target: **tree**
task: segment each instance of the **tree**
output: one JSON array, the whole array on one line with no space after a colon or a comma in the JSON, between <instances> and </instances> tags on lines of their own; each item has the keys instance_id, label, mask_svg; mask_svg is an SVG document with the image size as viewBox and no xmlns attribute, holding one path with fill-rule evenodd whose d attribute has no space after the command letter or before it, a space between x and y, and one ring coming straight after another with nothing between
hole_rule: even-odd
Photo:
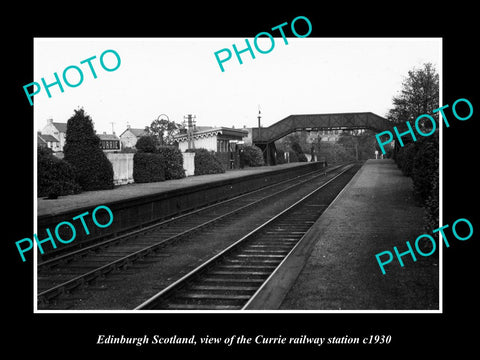
<instances>
[{"instance_id":1,"label":"tree","mask_svg":"<svg viewBox=\"0 0 480 360\"><path fill-rule=\"evenodd\" d=\"M376 140L373 134L370 130L366 130L358 134L354 132L353 133L344 131L340 135L337 144L343 146L348 154L349 152L353 159L362 160L368 159L374 157Z\"/></svg>"},{"instance_id":2,"label":"tree","mask_svg":"<svg viewBox=\"0 0 480 360\"><path fill-rule=\"evenodd\" d=\"M387 113L387 119L396 123L404 123L408 120L412 125L418 116L425 114L432 114L432 110L439 108L439 76L434 67L431 63L425 63L421 69L414 68L408 72L408 76L404 79L400 93L392 99L394 107ZM426 127L431 126L428 120L419 126ZM438 113L432 116L438 121Z\"/></svg>"},{"instance_id":3,"label":"tree","mask_svg":"<svg viewBox=\"0 0 480 360\"><path fill-rule=\"evenodd\" d=\"M417 141L406 144L395 153L395 161L404 174L412 177L414 192L422 206L425 206L425 220L428 228L435 226L438 222L439 189L438 182L439 171L438 167L439 147L438 135L439 131L437 126L435 133L430 136L417 138ZM386 118L396 123L404 123L408 121L412 126L420 115L427 114L433 117L438 125L439 121L438 113L433 115L432 110L439 108L439 76L432 64L426 63L423 68L410 70L402 85L402 89L399 95L393 98L393 107L389 112ZM427 120L423 123L419 122L418 126L423 133L428 133L432 128L431 122Z\"/></svg>"},{"instance_id":4,"label":"tree","mask_svg":"<svg viewBox=\"0 0 480 360\"><path fill-rule=\"evenodd\" d=\"M147 134L155 137L157 141L157 146L170 145L174 144L174 135L178 133L181 125L169 120L163 119L155 119L149 126L145 127Z\"/></svg>"},{"instance_id":5,"label":"tree","mask_svg":"<svg viewBox=\"0 0 480 360\"><path fill-rule=\"evenodd\" d=\"M100 140L94 131L92 120L82 109L74 110L74 115L67 121L66 142L64 148L64 159L74 167L76 180L83 190L113 189L113 170L112 165L100 147Z\"/></svg>"}]
</instances>

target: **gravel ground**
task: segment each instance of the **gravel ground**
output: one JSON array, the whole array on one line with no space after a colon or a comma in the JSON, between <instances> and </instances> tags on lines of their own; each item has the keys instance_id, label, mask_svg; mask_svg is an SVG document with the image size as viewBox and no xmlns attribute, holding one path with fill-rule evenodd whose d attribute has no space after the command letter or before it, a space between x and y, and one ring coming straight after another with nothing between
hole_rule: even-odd
<instances>
[{"instance_id":1,"label":"gravel ground","mask_svg":"<svg viewBox=\"0 0 480 360\"><path fill-rule=\"evenodd\" d=\"M403 257L405 266L401 267L395 257L391 263L385 266L386 275L382 274L374 254L384 251L393 251L393 246L397 246L399 252L407 251L406 240L413 246L416 238L423 233L423 209L416 205L413 196L411 179L402 175L392 160L369 160L354 178L337 200L320 218L315 225L316 243L302 271L279 309L324 310L356 310L439 309L439 273L438 250L430 257L417 256L415 263L409 254Z\"/></svg>"}]
</instances>

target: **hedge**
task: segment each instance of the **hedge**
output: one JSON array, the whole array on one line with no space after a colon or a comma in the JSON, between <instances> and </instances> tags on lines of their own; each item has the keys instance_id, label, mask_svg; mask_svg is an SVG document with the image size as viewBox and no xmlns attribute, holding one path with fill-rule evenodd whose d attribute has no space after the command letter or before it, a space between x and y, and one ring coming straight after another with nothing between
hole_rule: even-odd
<instances>
[{"instance_id":1,"label":"hedge","mask_svg":"<svg viewBox=\"0 0 480 360\"><path fill-rule=\"evenodd\" d=\"M398 166L404 175L411 176L413 171L413 165L415 156L418 149L414 143L409 143L404 145L396 155L396 161Z\"/></svg>"},{"instance_id":2,"label":"hedge","mask_svg":"<svg viewBox=\"0 0 480 360\"><path fill-rule=\"evenodd\" d=\"M178 148L170 146L162 146L157 149L157 153L162 157L165 174L165 180L185 178L185 171L183 167L183 157L181 152Z\"/></svg>"},{"instance_id":3,"label":"hedge","mask_svg":"<svg viewBox=\"0 0 480 360\"><path fill-rule=\"evenodd\" d=\"M246 166L254 167L258 166L262 166L265 165L262 150L256 146L252 145L253 146L244 146L243 149L243 164Z\"/></svg>"},{"instance_id":4,"label":"hedge","mask_svg":"<svg viewBox=\"0 0 480 360\"><path fill-rule=\"evenodd\" d=\"M135 149L136 148L138 152L153 153L156 151L156 142L154 137L150 135L144 135L146 136L141 136L137 141L135 145Z\"/></svg>"},{"instance_id":5,"label":"hedge","mask_svg":"<svg viewBox=\"0 0 480 360\"><path fill-rule=\"evenodd\" d=\"M64 160L62 160L51 154L51 150L39 147L37 153L37 196L42 197L46 196L52 199L62 195L68 195L80 192L80 187L75 180L75 172L73 166Z\"/></svg>"},{"instance_id":6,"label":"hedge","mask_svg":"<svg viewBox=\"0 0 480 360\"><path fill-rule=\"evenodd\" d=\"M187 150L189 152L194 152L195 156L194 160L195 170L194 175L212 174L219 173L224 173L225 170L220 161L216 157L213 151L211 152L203 148Z\"/></svg>"},{"instance_id":7,"label":"hedge","mask_svg":"<svg viewBox=\"0 0 480 360\"><path fill-rule=\"evenodd\" d=\"M425 228L426 232L431 234L433 230L439 228L439 171L437 166L436 170L433 175L433 180L431 186L431 190L429 195L425 202ZM438 232L433 234L434 236L438 236Z\"/></svg>"},{"instance_id":8,"label":"hedge","mask_svg":"<svg viewBox=\"0 0 480 360\"><path fill-rule=\"evenodd\" d=\"M425 210L425 229L429 234L434 229L438 228L439 216L439 149L438 132L430 136L419 139L415 143L410 143L399 149L395 156L395 161L404 174L412 178L414 195L420 204Z\"/></svg>"},{"instance_id":9,"label":"hedge","mask_svg":"<svg viewBox=\"0 0 480 360\"><path fill-rule=\"evenodd\" d=\"M424 138L416 144L417 150L413 161L412 170L412 176L414 191L422 203L425 203L427 199L430 195L433 187L435 178L438 178L438 168L439 164L438 160L439 156L438 137L433 137L429 139Z\"/></svg>"},{"instance_id":10,"label":"hedge","mask_svg":"<svg viewBox=\"0 0 480 360\"><path fill-rule=\"evenodd\" d=\"M133 177L135 183L144 183L164 181L165 179L164 161L162 155L154 153L149 153L137 152L134 156Z\"/></svg>"},{"instance_id":11,"label":"hedge","mask_svg":"<svg viewBox=\"0 0 480 360\"><path fill-rule=\"evenodd\" d=\"M299 155L298 153L298 161L301 162L308 162L308 160L305 154L304 153L300 153Z\"/></svg>"}]
</instances>

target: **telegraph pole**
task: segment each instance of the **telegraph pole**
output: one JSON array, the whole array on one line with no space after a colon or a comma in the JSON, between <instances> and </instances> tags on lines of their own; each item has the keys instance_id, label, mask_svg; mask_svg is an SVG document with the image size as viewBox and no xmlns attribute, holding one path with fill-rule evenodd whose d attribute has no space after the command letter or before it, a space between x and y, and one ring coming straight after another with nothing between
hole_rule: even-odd
<instances>
[{"instance_id":1,"label":"telegraph pole","mask_svg":"<svg viewBox=\"0 0 480 360\"><path fill-rule=\"evenodd\" d=\"M184 120L187 120L187 131L188 145L188 149L194 149L195 147L193 141L193 129L195 122L196 116L194 115L188 114L186 118L184 115Z\"/></svg>"}]
</instances>

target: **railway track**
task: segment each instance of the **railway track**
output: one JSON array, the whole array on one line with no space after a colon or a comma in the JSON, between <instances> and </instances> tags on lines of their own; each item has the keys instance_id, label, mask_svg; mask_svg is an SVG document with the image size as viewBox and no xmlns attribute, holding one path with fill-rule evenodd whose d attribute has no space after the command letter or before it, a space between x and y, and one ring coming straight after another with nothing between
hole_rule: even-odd
<instances>
[{"instance_id":1,"label":"railway track","mask_svg":"<svg viewBox=\"0 0 480 360\"><path fill-rule=\"evenodd\" d=\"M321 178L329 179L340 167L334 167L327 170L317 171L280 182L234 198L214 204L112 239L106 240L38 264L37 269L37 301L48 308L48 303L60 295L70 292L80 286L120 269L130 266L139 260L152 255L163 247L187 237L196 236L214 226L217 228L219 223L226 226L242 213L262 204L273 201L296 189L312 186L312 182Z\"/></svg>"},{"instance_id":2,"label":"railway track","mask_svg":"<svg viewBox=\"0 0 480 360\"><path fill-rule=\"evenodd\" d=\"M240 310L246 308L261 290L262 286L267 280L274 273L313 224L358 170L359 165L349 165L325 183L311 191L302 198L203 264L138 306L135 310Z\"/></svg>"}]
</instances>

